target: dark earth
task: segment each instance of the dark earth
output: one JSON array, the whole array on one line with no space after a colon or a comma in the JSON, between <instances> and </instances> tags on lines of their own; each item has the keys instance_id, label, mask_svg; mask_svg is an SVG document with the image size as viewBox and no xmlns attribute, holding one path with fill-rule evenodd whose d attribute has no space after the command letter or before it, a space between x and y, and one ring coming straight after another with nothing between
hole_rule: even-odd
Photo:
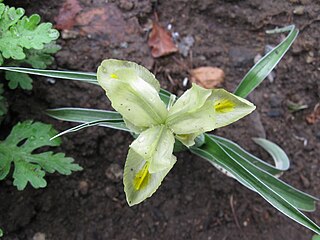
<instances>
[{"instance_id":1,"label":"dark earth","mask_svg":"<svg viewBox=\"0 0 320 240\"><path fill-rule=\"evenodd\" d=\"M294 24L300 29L300 34L290 50L276 68L274 81L267 80L248 97L257 107L255 113L230 126L216 130L215 134L232 139L254 154L270 161L270 157L252 142L251 137L265 137L281 146L291 159L291 168L281 177L288 183L310 194L320 197L320 123L307 124L306 118L319 102L320 90L320 2L316 0L272 0L268 1L250 0L201 0L197 1L177 0L168 1L124 0L115 1L95 0L78 0L80 8L70 29L62 31L62 37L57 41L63 48L56 55L55 64L50 68L95 72L101 61L107 58L132 60L145 66L155 73L162 87L178 95L191 86L183 86L183 79L189 76L189 69L202 66L213 66L222 68L226 75L223 87L232 92L253 63L256 54L264 54L265 46L278 44L285 35L268 36L264 33L267 29ZM74 158L84 169L69 176L47 174L48 187L36 190L29 186L22 192L15 189L10 178L0 183L0 226L5 232L4 239L12 240L23 239L74 239L78 240L123 239L201 239L233 240L244 239L275 240L310 240L313 233L281 214L259 196L221 173L204 160L187 152L177 154L178 161L155 194L140 205L129 207L125 200L121 175L129 145L133 139L130 134L112 129L94 127L61 137L64 143L57 149ZM75 124L55 120L45 115L45 109L67 106L106 109L111 109L110 103L100 88L89 84L38 77L34 77L33 91L13 90L5 91L11 108L0 129L1 137L5 138L12 126L21 120L32 119L50 123L59 131L67 129ZM181 43L188 36L194 39L194 43L185 56L179 53L156 59L152 58L147 42L150 21L157 16L161 26L166 27L171 23L171 32L179 34L177 41ZM50 0L42 1L7 1L11 5L24 7L28 15L38 12L44 21L54 22L64 2ZM307 109L293 113L287 108L290 102L309 105ZM320 209L306 214L320 225Z\"/></svg>"}]
</instances>

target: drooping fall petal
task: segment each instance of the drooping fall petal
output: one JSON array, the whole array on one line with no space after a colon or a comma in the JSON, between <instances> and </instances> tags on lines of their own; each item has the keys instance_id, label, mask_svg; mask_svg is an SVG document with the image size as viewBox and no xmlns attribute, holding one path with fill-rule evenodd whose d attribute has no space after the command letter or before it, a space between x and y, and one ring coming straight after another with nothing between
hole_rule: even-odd
<instances>
[{"instance_id":1,"label":"drooping fall petal","mask_svg":"<svg viewBox=\"0 0 320 240\"><path fill-rule=\"evenodd\" d=\"M130 146L131 150L132 149L149 163L149 172L153 173L161 171L167 168L171 165L172 158L172 154L175 140L172 132L164 125L160 125L148 129L142 132L139 136Z\"/></svg>"},{"instance_id":2,"label":"drooping fall petal","mask_svg":"<svg viewBox=\"0 0 320 240\"><path fill-rule=\"evenodd\" d=\"M124 170L124 175L123 180L124 186L124 190L126 194L126 198L129 205L132 206L141 202L152 195L158 188L161 184L162 181L171 169L176 161L176 158L172 155L171 165L161 171L154 173L150 173L149 170L150 163L146 161L138 154L132 149L129 150Z\"/></svg>"}]
</instances>

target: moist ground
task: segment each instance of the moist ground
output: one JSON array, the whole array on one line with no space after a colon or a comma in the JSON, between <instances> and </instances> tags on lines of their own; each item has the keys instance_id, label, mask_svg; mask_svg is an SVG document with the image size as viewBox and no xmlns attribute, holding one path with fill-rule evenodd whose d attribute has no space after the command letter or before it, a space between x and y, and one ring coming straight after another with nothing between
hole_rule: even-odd
<instances>
[{"instance_id":1,"label":"moist ground","mask_svg":"<svg viewBox=\"0 0 320 240\"><path fill-rule=\"evenodd\" d=\"M223 87L232 92L251 66L256 55L264 53L266 46L280 42L282 35L271 36L265 35L265 30L294 23L301 31L295 43L276 69L274 82L267 80L248 97L257 107L255 113L230 126L216 130L215 134L232 139L253 153L268 160L268 155L253 144L251 137L266 137L278 144L286 151L291 161L291 168L281 177L288 183L319 198L320 186L320 123L308 125L305 119L319 101L320 92L319 47L320 29L319 25L320 3L315 0L292 0L270 1L245 0L155 1L136 0L120 1L78 0L82 9L73 28L58 41L62 49L56 56L56 62L51 68L95 72L102 59L113 58L132 60L144 65L154 72L164 88L178 95L191 86L184 86L183 81L190 69L202 66L214 66L222 68L226 75ZM127 133L105 128L95 127L64 136L63 143L59 149L75 159L85 170L67 176L55 174L47 176L48 188L36 190L29 186L19 193L12 185L12 179L0 182L0 226L5 232L5 239L31 239L43 233L49 239L212 239L311 240L312 232L283 216L256 194L219 172L207 162L187 152L178 154L178 161L153 197L139 205L130 208L125 201L121 173L132 137ZM10 106L10 110L0 129L3 138L14 124L25 119L34 119L53 124L56 129L63 130L75 125L49 118L44 113L45 109L65 106L106 109L111 109L110 103L101 89L88 84L35 77L33 91L14 90L6 93ZM159 59L153 59L147 44L148 27L156 12L161 25L166 27L171 23L171 31L179 33L178 41L183 41L184 37L191 36L195 41L186 58L178 53ZM14 5L26 8L28 14L39 13L45 21L54 22L63 1L30 1L15 1ZM309 105L308 109L294 113L288 110L288 101ZM320 224L320 210L307 214Z\"/></svg>"}]
</instances>

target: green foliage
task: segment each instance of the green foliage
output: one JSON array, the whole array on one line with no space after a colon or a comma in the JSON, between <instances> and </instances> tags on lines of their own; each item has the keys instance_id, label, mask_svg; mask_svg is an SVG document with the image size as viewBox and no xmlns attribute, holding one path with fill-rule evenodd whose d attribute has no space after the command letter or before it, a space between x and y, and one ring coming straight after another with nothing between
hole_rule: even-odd
<instances>
[{"instance_id":1,"label":"green foliage","mask_svg":"<svg viewBox=\"0 0 320 240\"><path fill-rule=\"evenodd\" d=\"M40 23L41 17L35 13L29 17L23 16L25 12L23 8L18 8L10 7L0 2L0 65L18 66L25 65L30 65L35 68L39 68L44 69L53 62L53 57L50 55L60 50L60 46L56 45L53 41L59 37L59 32L52 28L52 23ZM32 79L27 74L15 73L6 73L5 77L9 82L9 86L12 90L19 86L23 89L28 90L32 89Z\"/></svg>"},{"instance_id":2,"label":"green foliage","mask_svg":"<svg viewBox=\"0 0 320 240\"><path fill-rule=\"evenodd\" d=\"M26 58L24 48L29 49L43 49L45 44L57 39L59 36L58 30L52 29L52 23L43 23L39 24L41 19L39 15L34 14L29 17L23 16L25 12L22 8L18 8L10 7L0 3L0 29L1 31L0 48L3 58L9 58L21 60Z\"/></svg>"},{"instance_id":3,"label":"green foliage","mask_svg":"<svg viewBox=\"0 0 320 240\"><path fill-rule=\"evenodd\" d=\"M8 85L10 89L16 89L19 85L22 89L27 90L31 90L32 88L32 80L28 75L24 73L7 72L5 73L5 77L9 82L9 84Z\"/></svg>"},{"instance_id":4,"label":"green foliage","mask_svg":"<svg viewBox=\"0 0 320 240\"><path fill-rule=\"evenodd\" d=\"M4 236L3 235L3 231L0 227L0 237Z\"/></svg>"},{"instance_id":5,"label":"green foliage","mask_svg":"<svg viewBox=\"0 0 320 240\"><path fill-rule=\"evenodd\" d=\"M34 151L39 151L39 148L46 146L59 146L61 142L59 138L57 138L51 141L50 139L57 133L50 125L38 122L26 121L14 126L9 136L2 142L0 142L0 180L2 180L9 174L12 162L14 166L13 176L14 180L13 185L15 185L18 190L23 190L29 181L34 188L42 188L46 186L46 181L44 178L46 172L52 173L56 171L61 174L68 175L72 173L72 171L78 171L83 169L77 164L73 163L73 159L65 156L63 153L54 153L50 151L35 154Z\"/></svg>"}]
</instances>

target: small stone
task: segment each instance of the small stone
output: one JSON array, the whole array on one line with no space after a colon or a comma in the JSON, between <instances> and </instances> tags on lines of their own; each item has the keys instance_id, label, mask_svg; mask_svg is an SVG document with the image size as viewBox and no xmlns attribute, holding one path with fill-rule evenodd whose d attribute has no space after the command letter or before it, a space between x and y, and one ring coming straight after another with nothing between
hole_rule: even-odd
<instances>
[{"instance_id":1,"label":"small stone","mask_svg":"<svg viewBox=\"0 0 320 240\"><path fill-rule=\"evenodd\" d=\"M236 67L242 67L251 64L256 54L252 49L250 49L243 47L231 47L229 51L229 57Z\"/></svg>"},{"instance_id":2,"label":"small stone","mask_svg":"<svg viewBox=\"0 0 320 240\"><path fill-rule=\"evenodd\" d=\"M124 10L128 11L134 8L134 4L132 0L120 0L119 3L119 8L123 9Z\"/></svg>"},{"instance_id":3,"label":"small stone","mask_svg":"<svg viewBox=\"0 0 320 240\"><path fill-rule=\"evenodd\" d=\"M193 200L193 196L188 194L185 196L185 197L188 202L192 201Z\"/></svg>"},{"instance_id":4,"label":"small stone","mask_svg":"<svg viewBox=\"0 0 320 240\"><path fill-rule=\"evenodd\" d=\"M123 169L120 167L121 166L115 163L111 164L106 170L105 173L106 177L114 182L118 182L121 181L123 174Z\"/></svg>"},{"instance_id":5,"label":"small stone","mask_svg":"<svg viewBox=\"0 0 320 240\"><path fill-rule=\"evenodd\" d=\"M201 67L194 69L191 70L191 81L205 88L210 89L214 88L220 85L224 80L225 75L223 70L219 68L215 67L211 67L207 66L208 67Z\"/></svg>"},{"instance_id":6,"label":"small stone","mask_svg":"<svg viewBox=\"0 0 320 240\"><path fill-rule=\"evenodd\" d=\"M87 195L88 194L89 186L88 182L87 182L83 180L79 182L78 188L79 192L83 195Z\"/></svg>"},{"instance_id":7,"label":"small stone","mask_svg":"<svg viewBox=\"0 0 320 240\"><path fill-rule=\"evenodd\" d=\"M315 61L315 58L311 55L307 55L306 60L307 63L309 64Z\"/></svg>"},{"instance_id":8,"label":"small stone","mask_svg":"<svg viewBox=\"0 0 320 240\"><path fill-rule=\"evenodd\" d=\"M185 57L187 57L189 52L195 41L194 37L190 35L189 35L185 37L184 37L178 45L179 52Z\"/></svg>"},{"instance_id":9,"label":"small stone","mask_svg":"<svg viewBox=\"0 0 320 240\"><path fill-rule=\"evenodd\" d=\"M274 118L282 116L282 112L281 109L274 108L276 109L271 109L267 114L269 117Z\"/></svg>"},{"instance_id":10,"label":"small stone","mask_svg":"<svg viewBox=\"0 0 320 240\"><path fill-rule=\"evenodd\" d=\"M272 109L273 108L277 108L281 106L282 100L283 99L279 98L276 94L271 94L270 96L269 103Z\"/></svg>"},{"instance_id":11,"label":"small stone","mask_svg":"<svg viewBox=\"0 0 320 240\"><path fill-rule=\"evenodd\" d=\"M304 13L305 7L303 6L297 6L293 11L294 14L297 15L303 15Z\"/></svg>"},{"instance_id":12,"label":"small stone","mask_svg":"<svg viewBox=\"0 0 320 240\"><path fill-rule=\"evenodd\" d=\"M115 187L111 185L107 186L106 185L105 192L108 197L112 199L118 197L119 193L116 188L117 187Z\"/></svg>"},{"instance_id":13,"label":"small stone","mask_svg":"<svg viewBox=\"0 0 320 240\"><path fill-rule=\"evenodd\" d=\"M63 30L61 33L61 38L64 39L75 39L79 36L79 32L71 30Z\"/></svg>"},{"instance_id":14,"label":"small stone","mask_svg":"<svg viewBox=\"0 0 320 240\"><path fill-rule=\"evenodd\" d=\"M33 236L33 238L31 239L36 240L45 240L46 239L46 235L44 233L38 232Z\"/></svg>"},{"instance_id":15,"label":"small stone","mask_svg":"<svg viewBox=\"0 0 320 240\"><path fill-rule=\"evenodd\" d=\"M52 85L54 85L56 82L57 81L53 78L46 78L46 82Z\"/></svg>"}]
</instances>

